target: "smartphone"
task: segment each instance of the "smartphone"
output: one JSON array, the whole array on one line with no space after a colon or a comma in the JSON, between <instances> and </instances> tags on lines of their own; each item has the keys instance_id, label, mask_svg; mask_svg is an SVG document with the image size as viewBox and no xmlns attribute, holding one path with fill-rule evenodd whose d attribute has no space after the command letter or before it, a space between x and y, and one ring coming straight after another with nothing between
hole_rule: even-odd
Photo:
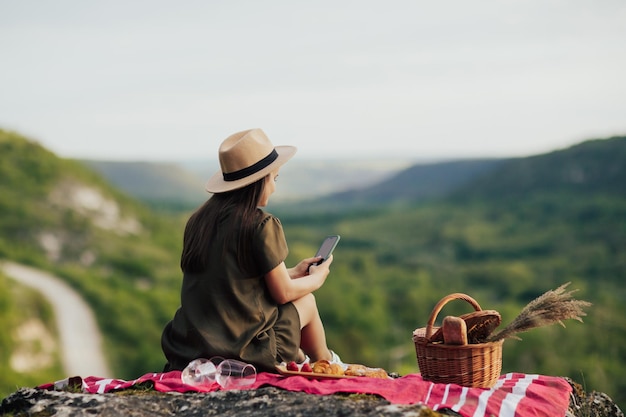
<instances>
[{"instance_id":1,"label":"smartphone","mask_svg":"<svg viewBox=\"0 0 626 417\"><path fill-rule=\"evenodd\" d=\"M326 237L322 243L315 256L321 256L324 258L321 260L313 265L318 265L324 262L331 255L337 244L340 239L340 235L332 235Z\"/></svg>"}]
</instances>

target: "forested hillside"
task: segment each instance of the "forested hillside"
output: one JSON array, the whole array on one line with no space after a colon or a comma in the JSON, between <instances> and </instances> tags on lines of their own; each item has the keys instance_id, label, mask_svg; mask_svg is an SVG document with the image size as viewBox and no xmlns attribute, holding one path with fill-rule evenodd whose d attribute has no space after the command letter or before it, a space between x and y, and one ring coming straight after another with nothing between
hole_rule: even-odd
<instances>
[{"instance_id":1,"label":"forested hillside","mask_svg":"<svg viewBox=\"0 0 626 417\"><path fill-rule=\"evenodd\" d=\"M467 186L459 190L458 196L479 198L484 200L495 201L513 197L528 197L539 194L560 193L567 193L575 197L602 195L626 197L626 137L612 137L614 138L590 140L566 149L532 157L512 159L490 174L474 178Z\"/></svg>"},{"instance_id":2,"label":"forested hillside","mask_svg":"<svg viewBox=\"0 0 626 417\"><path fill-rule=\"evenodd\" d=\"M38 144L17 134L0 130L0 260L9 259L50 271L62 277L82 294L94 309L105 340L105 347L112 369L122 377L130 378L151 370L158 370L163 364L159 346L160 329L178 303L178 287L181 219L156 215L134 199L118 191L81 163L59 158ZM50 311L41 300L23 296L11 280L2 275L0 282L0 325L3 329L0 339L0 370L3 375L0 391L4 393L12 391L21 384L31 384L38 378L65 379L57 363L48 363L26 372L18 372L11 365L18 331L21 324L41 311ZM26 307L20 303L21 298L28 300ZM47 316L44 323L52 323ZM57 331L51 327L50 334Z\"/></svg>"},{"instance_id":3,"label":"forested hillside","mask_svg":"<svg viewBox=\"0 0 626 417\"><path fill-rule=\"evenodd\" d=\"M309 214L291 211L292 204L274 205L270 209L281 216L290 246L288 265L312 254L325 234L342 234L328 282L316 293L331 345L346 361L378 365L399 373L418 372L411 335L415 328L425 326L434 303L450 292L464 292L477 299L483 308L500 310L506 325L530 299L569 281L578 298L593 302L584 323L570 322L521 334L522 340L507 340L504 345L504 370L569 376L589 389L604 391L624 406L626 387L626 325L624 280L626 272L626 196L619 184L625 184L623 165L625 137L583 143L577 147L530 158L507 160L450 189L454 193L393 205L394 196L387 196L391 206L363 207L359 210L318 210ZM76 162L61 159L20 135L0 131L0 257L28 263L57 273L79 290L94 308L105 337L113 369L123 379L162 369L163 361L159 343L161 329L178 305L180 240L186 213L176 216L155 213L108 185L103 179ZM21 314L13 303L0 303L0 317L10 317L13 326ZM584 186L564 183L560 172L577 172L572 178L585 178ZM445 310L445 315L470 311L461 301ZM2 353L11 351L11 338L0 338ZM10 280L0 280L0 287L12 286ZM4 372L8 369L6 357L0 357ZM535 174L538 180L518 182ZM9 373L18 385L20 374ZM102 210L114 215L103 218Z\"/></svg>"}]
</instances>

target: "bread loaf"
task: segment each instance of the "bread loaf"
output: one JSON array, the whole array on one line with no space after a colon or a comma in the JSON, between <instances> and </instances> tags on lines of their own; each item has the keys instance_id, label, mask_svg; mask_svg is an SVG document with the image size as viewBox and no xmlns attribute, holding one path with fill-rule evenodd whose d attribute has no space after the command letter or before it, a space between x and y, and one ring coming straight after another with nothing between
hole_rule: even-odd
<instances>
[{"instance_id":1,"label":"bread loaf","mask_svg":"<svg viewBox=\"0 0 626 417\"><path fill-rule=\"evenodd\" d=\"M450 316L446 316L442 323L442 329L444 344L453 345L465 345L468 343L467 336L467 328L465 320L459 317Z\"/></svg>"}]
</instances>

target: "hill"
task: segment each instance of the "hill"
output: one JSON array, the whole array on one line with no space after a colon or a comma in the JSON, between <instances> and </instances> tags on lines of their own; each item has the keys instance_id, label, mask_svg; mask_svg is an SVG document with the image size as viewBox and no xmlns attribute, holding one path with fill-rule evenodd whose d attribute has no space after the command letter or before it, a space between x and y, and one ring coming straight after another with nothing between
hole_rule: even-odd
<instances>
[{"instance_id":1,"label":"hill","mask_svg":"<svg viewBox=\"0 0 626 417\"><path fill-rule=\"evenodd\" d=\"M307 199L302 199L291 204L290 209L302 213L307 213L335 211L358 211L410 204L420 201L426 201L444 197L471 181L475 178L489 172L506 163L506 159L468 159L414 164L407 168L400 170L387 178L372 184L363 183L353 188Z\"/></svg>"},{"instance_id":2,"label":"hill","mask_svg":"<svg viewBox=\"0 0 626 417\"><path fill-rule=\"evenodd\" d=\"M324 235L338 232L342 237L328 281L316 294L331 346L346 360L384 367L400 374L417 371L412 330L424 326L435 303L450 292L464 292L476 298L484 308L500 310L506 324L535 296L569 281L579 297L594 303L584 323L566 323L566 329L555 326L522 334L523 340L505 342L503 370L568 376L588 387L606 392L619 404L626 402L623 358L626 353L626 320L623 307L626 258L626 198L617 185L626 180L609 158L623 151L624 138L588 142L547 155L501 161L476 173L468 182L450 182L449 194L427 198L406 199L407 188L420 183L418 177L395 188L391 183L384 190L399 190L376 201L388 200L388 205L341 210L320 208L307 214L293 210L294 204L277 202L271 210L281 215L290 246L288 266L313 253ZM81 162L62 159L19 134L0 131L0 257L37 266L55 273L81 292L96 312L114 373L126 379L161 369L163 360L159 342L161 329L178 305L180 278L178 266L184 216L156 212L116 188ZM524 193L516 192L521 176L510 164L521 164L534 174L545 164L544 178L556 178L551 186L538 182ZM0 324L6 329L15 329L22 313L12 297L0 297ZM557 173L573 159L581 172L594 172L583 185L560 184ZM13 330L0 339L0 367L15 384L22 376L11 370L8 356L14 347ZM11 281L0 277L0 294L14 293ZM468 311L462 303L446 309L445 315Z\"/></svg>"},{"instance_id":3,"label":"hill","mask_svg":"<svg viewBox=\"0 0 626 417\"><path fill-rule=\"evenodd\" d=\"M611 137L613 138L589 140L569 148L531 157L513 159L502 165L490 175L485 175L475 179L456 194L460 196L487 199L498 199L529 196L540 193L565 193L589 195L603 194L626 197L626 186L624 180L626 176L626 137Z\"/></svg>"},{"instance_id":4,"label":"hill","mask_svg":"<svg viewBox=\"0 0 626 417\"><path fill-rule=\"evenodd\" d=\"M127 376L162 367L163 360L158 351L160 328L178 302L178 287L181 219L157 215L135 200L111 186L101 177L78 162L59 158L38 144L17 134L0 130L0 260L7 259L44 269L62 277L82 294L95 311L100 328L103 332L110 365L116 373ZM21 381L31 381L39 375L55 374L56 379L65 378L57 364L52 363L19 373L11 364L18 330L23 321L39 315L38 311L50 311L39 301L30 301L32 297L10 297L22 294L25 290L17 290L12 281L0 274L0 292L3 296L0 305L0 324L4 330L0 342L0 363L4 384L15 384ZM25 298L28 302L28 309L17 303ZM52 335L57 331L50 328Z\"/></svg>"},{"instance_id":5,"label":"hill","mask_svg":"<svg viewBox=\"0 0 626 417\"><path fill-rule=\"evenodd\" d=\"M101 175L114 186L140 200L154 208L166 210L184 210L200 205L206 198L206 193L203 192L204 182L201 178L179 164L172 162L150 162L140 161L132 162L89 160L79 160L84 164Z\"/></svg>"},{"instance_id":6,"label":"hill","mask_svg":"<svg viewBox=\"0 0 626 417\"><path fill-rule=\"evenodd\" d=\"M392 177L373 186L356 190L352 190L335 194L328 199L348 203L366 204L370 202L380 205L398 201L412 202L438 198L448 195L452 191L466 184L476 177L489 172L504 164L507 160L495 159L479 159L475 160L457 160L415 165L398 173Z\"/></svg>"},{"instance_id":7,"label":"hill","mask_svg":"<svg viewBox=\"0 0 626 417\"><path fill-rule=\"evenodd\" d=\"M114 186L155 209L172 212L184 212L194 209L209 197L204 188L207 179L219 169L218 161L214 159L207 160L164 162L82 160L79 161L98 173ZM281 192L276 195L275 201L292 203L301 200L308 200L313 196L321 196L351 189L355 187L366 187L390 176L409 165L409 161L396 159L358 160L343 159L331 160L310 160L298 160L298 164L288 164L280 170Z\"/></svg>"}]
</instances>

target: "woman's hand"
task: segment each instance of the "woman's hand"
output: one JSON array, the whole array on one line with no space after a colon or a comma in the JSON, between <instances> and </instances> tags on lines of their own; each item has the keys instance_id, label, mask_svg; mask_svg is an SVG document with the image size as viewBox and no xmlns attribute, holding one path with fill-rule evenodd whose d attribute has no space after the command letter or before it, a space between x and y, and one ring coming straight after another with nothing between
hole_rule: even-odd
<instances>
[{"instance_id":1,"label":"woman's hand","mask_svg":"<svg viewBox=\"0 0 626 417\"><path fill-rule=\"evenodd\" d=\"M329 268L333 261L333 255L331 254L324 262L319 265L315 265L311 263L308 268L308 274L316 274L322 272L324 282L329 272ZM323 257L311 258L316 262L320 261Z\"/></svg>"},{"instance_id":2,"label":"woman's hand","mask_svg":"<svg viewBox=\"0 0 626 417\"><path fill-rule=\"evenodd\" d=\"M288 271L291 278L294 279L300 278L309 275L309 267L323 258L321 257L313 257L304 259L298 263L295 267L289 269Z\"/></svg>"}]
</instances>

